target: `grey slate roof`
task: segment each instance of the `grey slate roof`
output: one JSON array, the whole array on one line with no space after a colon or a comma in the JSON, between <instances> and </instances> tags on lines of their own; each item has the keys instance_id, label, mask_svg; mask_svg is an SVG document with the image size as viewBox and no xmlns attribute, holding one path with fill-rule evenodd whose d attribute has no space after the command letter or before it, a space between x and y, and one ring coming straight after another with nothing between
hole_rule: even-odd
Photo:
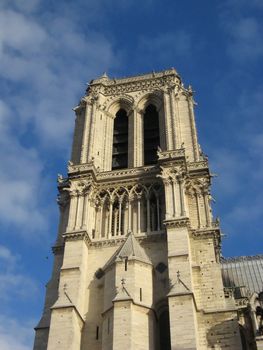
<instances>
[{"instance_id":1,"label":"grey slate roof","mask_svg":"<svg viewBox=\"0 0 263 350\"><path fill-rule=\"evenodd\" d=\"M245 256L230 258L221 258L221 266L223 281L225 287L235 287L239 293L239 297L247 296L245 295L249 294L258 293L263 291L263 255L258 255L254 256Z\"/></svg>"}]
</instances>

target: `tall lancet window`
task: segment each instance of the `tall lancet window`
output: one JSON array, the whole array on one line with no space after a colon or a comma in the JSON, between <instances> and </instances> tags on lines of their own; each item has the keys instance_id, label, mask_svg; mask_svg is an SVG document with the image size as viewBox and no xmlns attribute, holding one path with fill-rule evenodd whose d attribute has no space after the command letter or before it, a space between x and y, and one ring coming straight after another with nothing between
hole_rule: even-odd
<instances>
[{"instance_id":1,"label":"tall lancet window","mask_svg":"<svg viewBox=\"0 0 263 350\"><path fill-rule=\"evenodd\" d=\"M116 114L114 121L113 145L112 160L112 170L119 169L127 168L128 166L128 117L126 112L124 109L120 109Z\"/></svg>"},{"instance_id":2,"label":"tall lancet window","mask_svg":"<svg viewBox=\"0 0 263 350\"><path fill-rule=\"evenodd\" d=\"M144 133L144 164L147 165L153 164L157 162L157 151L159 144L160 146L159 124L159 118L158 113L155 106L151 104L146 108L144 115L144 129L143 127Z\"/></svg>"}]
</instances>

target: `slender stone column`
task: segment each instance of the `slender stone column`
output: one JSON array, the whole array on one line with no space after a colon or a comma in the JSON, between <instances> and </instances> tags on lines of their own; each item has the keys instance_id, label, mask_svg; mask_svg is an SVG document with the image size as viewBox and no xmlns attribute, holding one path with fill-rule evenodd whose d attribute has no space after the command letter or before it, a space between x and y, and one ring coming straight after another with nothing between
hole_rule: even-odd
<instances>
[{"instance_id":1,"label":"slender stone column","mask_svg":"<svg viewBox=\"0 0 263 350\"><path fill-rule=\"evenodd\" d=\"M81 228L86 228L87 216L87 207L88 197L87 199L88 195L85 193L83 193L83 210L82 219Z\"/></svg>"},{"instance_id":2,"label":"slender stone column","mask_svg":"<svg viewBox=\"0 0 263 350\"><path fill-rule=\"evenodd\" d=\"M137 208L138 212L137 219L138 220L137 225L137 231L139 235L141 232L141 198L140 194L137 198L137 206L138 204Z\"/></svg>"},{"instance_id":3,"label":"slender stone column","mask_svg":"<svg viewBox=\"0 0 263 350\"><path fill-rule=\"evenodd\" d=\"M177 150L178 149L180 149L182 144L181 133L181 127L180 122L179 111L178 98L175 98L175 111L176 109L175 115L176 113L175 120L176 134L176 138L175 142Z\"/></svg>"},{"instance_id":4,"label":"slender stone column","mask_svg":"<svg viewBox=\"0 0 263 350\"><path fill-rule=\"evenodd\" d=\"M67 231L69 231L74 230L75 226L75 222L77 209L77 194L75 193L70 193L70 202L69 217Z\"/></svg>"},{"instance_id":5,"label":"slender stone column","mask_svg":"<svg viewBox=\"0 0 263 350\"><path fill-rule=\"evenodd\" d=\"M144 163L144 156L143 152L144 148L143 127L143 112L137 108L135 108L133 114L133 128L134 126L133 135L133 143L134 141L133 156L134 160L133 161L134 167L138 167L143 165Z\"/></svg>"},{"instance_id":6,"label":"slender stone column","mask_svg":"<svg viewBox=\"0 0 263 350\"><path fill-rule=\"evenodd\" d=\"M199 159L199 150L197 138L197 133L195 123L193 107L193 98L191 97L187 99L189 108L190 123L192 136L193 151L194 161L198 161Z\"/></svg>"},{"instance_id":7,"label":"slender stone column","mask_svg":"<svg viewBox=\"0 0 263 350\"><path fill-rule=\"evenodd\" d=\"M172 146L174 150L176 147L176 141L177 137L176 132L176 124L175 126L176 120L175 122L176 116L175 104L174 97L174 89L173 87L169 89L169 93L171 109L171 118L172 132L173 136L172 139Z\"/></svg>"},{"instance_id":8,"label":"slender stone column","mask_svg":"<svg viewBox=\"0 0 263 350\"><path fill-rule=\"evenodd\" d=\"M201 226L201 215L200 210L199 199L199 195L196 191L195 193L196 203L197 209L198 225L199 229Z\"/></svg>"},{"instance_id":9,"label":"slender stone column","mask_svg":"<svg viewBox=\"0 0 263 350\"><path fill-rule=\"evenodd\" d=\"M80 193L77 198L78 198L77 205L76 216L75 227L76 229L80 229L82 225L82 220L83 210L82 212L83 206L83 201L84 199L81 193Z\"/></svg>"},{"instance_id":10,"label":"slender stone column","mask_svg":"<svg viewBox=\"0 0 263 350\"><path fill-rule=\"evenodd\" d=\"M90 127L90 135L89 139L88 154L88 161L91 161L94 156L93 151L95 131L95 124L96 112L95 103L93 103L92 106L91 115L90 120L91 118Z\"/></svg>"},{"instance_id":11,"label":"slender stone column","mask_svg":"<svg viewBox=\"0 0 263 350\"><path fill-rule=\"evenodd\" d=\"M73 221L73 228L75 231L77 224L78 211L79 203L79 195L77 194L75 198L76 206L75 213Z\"/></svg>"},{"instance_id":12,"label":"slender stone column","mask_svg":"<svg viewBox=\"0 0 263 350\"><path fill-rule=\"evenodd\" d=\"M151 230L150 223L150 201L149 194L147 194L147 232L148 234Z\"/></svg>"},{"instance_id":13,"label":"slender stone column","mask_svg":"<svg viewBox=\"0 0 263 350\"><path fill-rule=\"evenodd\" d=\"M108 233L108 237L109 239L112 235L112 219L113 203L111 199L110 201L109 216L109 222Z\"/></svg>"},{"instance_id":14,"label":"slender stone column","mask_svg":"<svg viewBox=\"0 0 263 350\"><path fill-rule=\"evenodd\" d=\"M185 216L186 215L185 206L185 200L183 186L183 180L180 178L178 178L179 189L180 195L180 200L181 212L181 216Z\"/></svg>"},{"instance_id":15,"label":"slender stone column","mask_svg":"<svg viewBox=\"0 0 263 350\"><path fill-rule=\"evenodd\" d=\"M170 203L170 180L165 178L164 180L163 178L164 187L165 185L165 220L170 219L171 214L170 216L169 208L171 208Z\"/></svg>"},{"instance_id":16,"label":"slender stone column","mask_svg":"<svg viewBox=\"0 0 263 350\"><path fill-rule=\"evenodd\" d=\"M102 201L100 208L100 216L99 231L99 238L103 237L102 236L102 231L103 215L103 210L104 204Z\"/></svg>"},{"instance_id":17,"label":"slender stone column","mask_svg":"<svg viewBox=\"0 0 263 350\"><path fill-rule=\"evenodd\" d=\"M170 111L169 96L167 92L164 92L164 108L165 114L166 130L166 134L167 140L166 138L167 148L169 150L171 150L173 146L172 137L172 133L169 131L173 130L171 128L171 120Z\"/></svg>"},{"instance_id":18,"label":"slender stone column","mask_svg":"<svg viewBox=\"0 0 263 350\"><path fill-rule=\"evenodd\" d=\"M114 210L113 215L113 221L114 219L113 226L114 226L113 231L113 235L116 236L117 236L118 232L117 229L117 225L118 211Z\"/></svg>"},{"instance_id":19,"label":"slender stone column","mask_svg":"<svg viewBox=\"0 0 263 350\"><path fill-rule=\"evenodd\" d=\"M176 180L174 179L171 180L172 184L173 198L173 217L177 217L178 215L177 216L176 201Z\"/></svg>"},{"instance_id":20,"label":"slender stone column","mask_svg":"<svg viewBox=\"0 0 263 350\"><path fill-rule=\"evenodd\" d=\"M130 196L128 199L128 232L132 231L131 230L131 218L132 220L131 213L131 202L132 198Z\"/></svg>"},{"instance_id":21,"label":"slender stone column","mask_svg":"<svg viewBox=\"0 0 263 350\"><path fill-rule=\"evenodd\" d=\"M209 227L210 225L210 217L209 212L208 197L207 199L208 195L207 192L204 191L203 194L204 207L205 211L206 222L206 226Z\"/></svg>"},{"instance_id":22,"label":"slender stone column","mask_svg":"<svg viewBox=\"0 0 263 350\"><path fill-rule=\"evenodd\" d=\"M93 105L89 102L86 103L85 118L84 128L82 142L81 158L81 162L82 164L87 162L88 146L89 140L90 122L91 116L92 106Z\"/></svg>"},{"instance_id":23,"label":"slender stone column","mask_svg":"<svg viewBox=\"0 0 263 350\"><path fill-rule=\"evenodd\" d=\"M121 235L121 226L122 222L121 224L122 214L121 216L122 212L122 201L120 198L119 203L119 216L118 231L118 235Z\"/></svg>"}]
</instances>

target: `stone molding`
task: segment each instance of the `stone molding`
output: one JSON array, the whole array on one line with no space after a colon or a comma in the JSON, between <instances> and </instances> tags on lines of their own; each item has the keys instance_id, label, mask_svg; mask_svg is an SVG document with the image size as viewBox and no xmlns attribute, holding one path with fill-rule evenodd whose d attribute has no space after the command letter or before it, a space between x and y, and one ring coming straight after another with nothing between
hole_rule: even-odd
<instances>
[{"instance_id":1,"label":"stone molding","mask_svg":"<svg viewBox=\"0 0 263 350\"><path fill-rule=\"evenodd\" d=\"M164 224L166 228L175 228L188 227L190 226L190 222L189 218L183 217L179 218L177 218L166 220L164 220Z\"/></svg>"},{"instance_id":2,"label":"stone molding","mask_svg":"<svg viewBox=\"0 0 263 350\"><path fill-rule=\"evenodd\" d=\"M179 76L175 70L173 69L161 72L149 74L133 77L118 79L100 78L92 81L89 85L87 90L88 94L91 93L100 93L106 96L111 95L119 95L137 91L146 91L163 90L166 86L166 88L179 88L181 85L181 80ZM191 93L187 89L186 92Z\"/></svg>"},{"instance_id":3,"label":"stone molding","mask_svg":"<svg viewBox=\"0 0 263 350\"><path fill-rule=\"evenodd\" d=\"M87 232L88 231L77 231L73 232L67 232L62 235L62 236L65 240L65 242L68 241L72 241L83 240L89 245L91 242L90 238Z\"/></svg>"}]
</instances>

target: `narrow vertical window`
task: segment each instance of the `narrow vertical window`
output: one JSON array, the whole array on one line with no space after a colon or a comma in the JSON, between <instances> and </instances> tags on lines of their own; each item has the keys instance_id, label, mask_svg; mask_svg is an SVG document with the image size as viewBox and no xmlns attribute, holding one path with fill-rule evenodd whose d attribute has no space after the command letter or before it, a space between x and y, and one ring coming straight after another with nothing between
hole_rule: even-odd
<instances>
[{"instance_id":1,"label":"narrow vertical window","mask_svg":"<svg viewBox=\"0 0 263 350\"><path fill-rule=\"evenodd\" d=\"M96 329L96 340L100 339L99 338L99 326L97 326Z\"/></svg>"},{"instance_id":2,"label":"narrow vertical window","mask_svg":"<svg viewBox=\"0 0 263 350\"><path fill-rule=\"evenodd\" d=\"M112 170L119 169L127 168L128 166L128 119L126 111L124 109L120 109L116 114L114 121L113 143L112 160Z\"/></svg>"},{"instance_id":3,"label":"narrow vertical window","mask_svg":"<svg viewBox=\"0 0 263 350\"><path fill-rule=\"evenodd\" d=\"M140 301L142 301L142 288L140 288Z\"/></svg>"},{"instance_id":4,"label":"narrow vertical window","mask_svg":"<svg viewBox=\"0 0 263 350\"><path fill-rule=\"evenodd\" d=\"M151 104L146 108L144 115L144 129L143 127L144 133L144 164L147 165L153 164L157 162L157 151L159 144L160 146L159 124L159 118L158 113L155 106Z\"/></svg>"}]
</instances>

